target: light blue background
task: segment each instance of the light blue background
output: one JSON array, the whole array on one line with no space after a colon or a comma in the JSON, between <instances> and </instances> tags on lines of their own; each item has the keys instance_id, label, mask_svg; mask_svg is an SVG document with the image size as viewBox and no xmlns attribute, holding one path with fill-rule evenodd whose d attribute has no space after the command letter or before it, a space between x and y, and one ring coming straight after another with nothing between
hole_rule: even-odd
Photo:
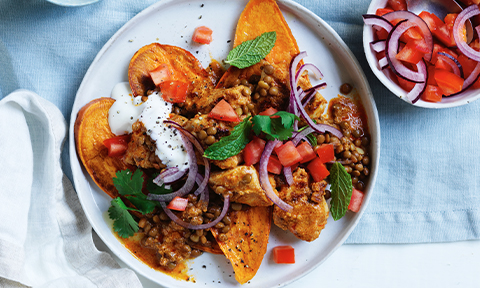
<instances>
[{"instance_id":1,"label":"light blue background","mask_svg":"<svg viewBox=\"0 0 480 288\"><path fill-rule=\"evenodd\" d=\"M479 135L480 100L461 107L439 110L416 108L396 98L375 77L368 66L363 52L361 15L367 11L369 0L320 1L298 0L297 2L314 12L333 27L354 53L366 74L372 89L380 116L382 138L380 169L374 195L363 218L346 243L391 243L436 242L476 239L480 237L480 154ZM84 7L64 7L40 0L0 0L0 99L19 88L29 89L55 104L62 112L68 123L76 92L89 66L98 52L113 34L131 18L156 1L152 0L104 0ZM68 155L68 148L66 144L62 157L65 174L72 179Z\"/></svg>"}]
</instances>

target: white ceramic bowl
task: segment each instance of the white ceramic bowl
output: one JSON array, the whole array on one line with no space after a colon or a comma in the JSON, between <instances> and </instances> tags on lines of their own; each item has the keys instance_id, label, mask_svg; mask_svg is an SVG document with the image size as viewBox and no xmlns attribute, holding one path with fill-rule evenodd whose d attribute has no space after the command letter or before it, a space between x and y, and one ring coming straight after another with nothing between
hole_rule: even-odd
<instances>
[{"instance_id":1,"label":"white ceramic bowl","mask_svg":"<svg viewBox=\"0 0 480 288\"><path fill-rule=\"evenodd\" d=\"M66 7L73 6L82 6L94 3L100 1L98 0L47 0L48 2L62 6L68 6Z\"/></svg>"},{"instance_id":2,"label":"white ceramic bowl","mask_svg":"<svg viewBox=\"0 0 480 288\"><path fill-rule=\"evenodd\" d=\"M93 61L80 86L72 110L70 128L70 157L74 183L80 201L88 219L99 236L112 252L138 273L165 287L187 288L204 287L241 287L235 280L231 266L224 256L206 253L187 263L190 269L187 273L195 279L196 283L180 281L150 268L135 258L115 237L105 214L109 207L111 199L97 187L83 168L76 154L73 124L81 107L95 98L108 97L114 85L122 81L127 81L127 68L132 55L142 46L155 42L179 46L190 51L200 60L205 68L213 58L220 61L226 57L230 49L237 21L248 0L227 1L223 0L164 0L154 4L137 15L121 28L104 46ZM341 84L349 83L354 87L364 106L371 135L371 170L370 179L366 187L363 205L358 213L348 212L342 219L335 221L330 217L326 226L318 239L310 243L298 240L293 234L272 226L267 252L257 273L247 286L253 288L280 287L301 277L325 261L342 244L352 231L362 216L373 194L380 154L380 129L378 113L368 82L359 64L347 46L331 27L316 15L293 1L287 0L279 0L278 4L302 51L308 51L308 56L303 61L318 65L324 75L323 79L329 86L321 92L328 100L338 95ZM292 245L295 249L296 265L279 265L274 263L272 257L272 248L279 245ZM200 25L205 25L213 30L213 42L209 45L200 45L192 43L191 39L194 28ZM318 80L312 80L313 84L318 84Z\"/></svg>"},{"instance_id":3,"label":"white ceramic bowl","mask_svg":"<svg viewBox=\"0 0 480 288\"><path fill-rule=\"evenodd\" d=\"M407 92L389 78L387 74L379 68L378 62L373 51L370 49L370 44L374 39L374 35L372 27L369 25L364 25L363 36L364 51L369 65L373 72L382 83L384 85L395 95L408 103L411 103L406 99ZM421 99L411 105L427 108L446 108L464 105L480 98L480 88L466 91L462 96L451 97L453 98L443 97L442 102L436 102L436 103L424 101ZM372 0L366 14L374 14L378 8L382 8L386 6L387 0Z\"/></svg>"}]
</instances>

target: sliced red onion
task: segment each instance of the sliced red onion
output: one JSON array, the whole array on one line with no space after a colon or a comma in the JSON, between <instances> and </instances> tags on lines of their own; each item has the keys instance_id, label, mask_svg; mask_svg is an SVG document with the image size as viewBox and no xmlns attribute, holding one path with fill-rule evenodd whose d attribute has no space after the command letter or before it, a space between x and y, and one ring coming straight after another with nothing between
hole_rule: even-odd
<instances>
[{"instance_id":1,"label":"sliced red onion","mask_svg":"<svg viewBox=\"0 0 480 288\"><path fill-rule=\"evenodd\" d=\"M462 97L465 91L469 89L480 77L480 62L478 62L471 74L465 80L461 91L451 94L447 97L443 97L442 102L443 103L447 103L451 102L454 98Z\"/></svg>"},{"instance_id":2,"label":"sliced red onion","mask_svg":"<svg viewBox=\"0 0 480 288\"><path fill-rule=\"evenodd\" d=\"M293 180L293 176L291 166L288 166L283 168L283 172L287 183L290 187L292 185L294 181Z\"/></svg>"},{"instance_id":3,"label":"sliced red onion","mask_svg":"<svg viewBox=\"0 0 480 288\"><path fill-rule=\"evenodd\" d=\"M419 27L424 37L423 37L430 51L430 53L425 54L424 59L427 61L431 61L433 53L433 37L431 32L428 26L424 20L420 17L412 12L408 11L399 10L384 14L382 17L388 21L391 21L397 19L405 19Z\"/></svg>"},{"instance_id":4,"label":"sliced red onion","mask_svg":"<svg viewBox=\"0 0 480 288\"><path fill-rule=\"evenodd\" d=\"M205 154L204 153L204 150L199 141L191 132L185 129L179 124L175 122L170 120L167 120L163 122L174 126L178 129L192 142L201 155ZM210 163L207 158L203 157L202 157L204 162L205 172L205 174L202 182L194 193L196 195L200 194L207 186L210 175L211 166Z\"/></svg>"},{"instance_id":5,"label":"sliced red onion","mask_svg":"<svg viewBox=\"0 0 480 288\"><path fill-rule=\"evenodd\" d=\"M462 78L464 78L464 75L462 66L458 61L458 60L449 54L447 53L442 52L438 52L437 55L437 57L441 59L446 63L452 68L454 74Z\"/></svg>"},{"instance_id":6,"label":"sliced red onion","mask_svg":"<svg viewBox=\"0 0 480 288\"><path fill-rule=\"evenodd\" d=\"M212 222L198 225L194 225L190 223L185 222L176 216L171 210L166 207L167 206L164 202L160 202L161 207L162 207L165 212L169 217L169 218L177 224L188 229L197 230L206 229L210 228L214 226L218 223L226 216L228 209L230 201L229 200L229 196L224 197L224 205L222 210L219 216L213 221Z\"/></svg>"},{"instance_id":7,"label":"sliced red onion","mask_svg":"<svg viewBox=\"0 0 480 288\"><path fill-rule=\"evenodd\" d=\"M384 40L378 40L370 42L370 46L372 50L378 53L384 51L386 47L386 41Z\"/></svg>"},{"instance_id":8,"label":"sliced red onion","mask_svg":"<svg viewBox=\"0 0 480 288\"><path fill-rule=\"evenodd\" d=\"M389 65L388 61L386 57L382 57L384 58L379 59L378 63L381 70L382 70L388 67Z\"/></svg>"},{"instance_id":9,"label":"sliced red onion","mask_svg":"<svg viewBox=\"0 0 480 288\"><path fill-rule=\"evenodd\" d=\"M304 91L305 95L304 99L299 96L299 99L302 99L302 106L305 107L316 94L319 90L324 89L328 86L327 85L326 83L321 83L317 85L309 88ZM297 116L299 116L298 114Z\"/></svg>"},{"instance_id":10,"label":"sliced red onion","mask_svg":"<svg viewBox=\"0 0 480 288\"><path fill-rule=\"evenodd\" d=\"M480 13L478 6L474 4L466 8L461 12L458 15L454 23L453 30L453 37L456 44L459 50L467 57L480 63L480 52L475 50L468 45L464 40L462 31L465 26L466 21ZM478 29L477 32L478 35Z\"/></svg>"},{"instance_id":11,"label":"sliced red onion","mask_svg":"<svg viewBox=\"0 0 480 288\"><path fill-rule=\"evenodd\" d=\"M413 104L417 102L420 98L422 93L424 92L427 85L427 81L420 83L416 83L414 87L407 94L407 99ZM417 69L419 72L424 74L426 79L428 78L428 71L424 59L420 59L422 60L417 63Z\"/></svg>"},{"instance_id":12,"label":"sliced red onion","mask_svg":"<svg viewBox=\"0 0 480 288\"><path fill-rule=\"evenodd\" d=\"M393 26L389 21L382 17L377 15L371 14L365 14L363 15L362 15L364 23L367 25L377 26L382 28L389 32L392 30Z\"/></svg>"},{"instance_id":13,"label":"sliced red onion","mask_svg":"<svg viewBox=\"0 0 480 288\"><path fill-rule=\"evenodd\" d=\"M191 191L194 186L198 168L196 161L196 156L191 142L181 132L180 135L182 139L188 155L189 157L189 171L187 179L184 185L178 190L174 192L167 194L152 194L150 193L147 197L148 200L155 200L163 202L170 201L177 196L181 197L187 194Z\"/></svg>"},{"instance_id":14,"label":"sliced red onion","mask_svg":"<svg viewBox=\"0 0 480 288\"><path fill-rule=\"evenodd\" d=\"M416 23L406 20L402 20L395 26L389 34L387 38L386 47L386 57L389 64L393 72L406 80L416 83L426 82L425 74L418 72L413 71L409 69L399 61L396 57L399 43L399 39L404 32L410 28L416 26Z\"/></svg>"},{"instance_id":15,"label":"sliced red onion","mask_svg":"<svg viewBox=\"0 0 480 288\"><path fill-rule=\"evenodd\" d=\"M174 182L182 178L185 174L187 170L181 170L176 167L170 167L161 172L153 181L153 182L159 186L161 186L164 184L169 184Z\"/></svg>"},{"instance_id":16,"label":"sliced red onion","mask_svg":"<svg viewBox=\"0 0 480 288\"><path fill-rule=\"evenodd\" d=\"M306 139L306 135L307 135L314 132L314 130L312 127L308 127L303 130L299 132L297 132L291 141L296 147L301 140L305 140L308 141L307 137Z\"/></svg>"},{"instance_id":17,"label":"sliced red onion","mask_svg":"<svg viewBox=\"0 0 480 288\"><path fill-rule=\"evenodd\" d=\"M260 159L259 170L260 183L266 194L268 198L280 208L286 212L290 211L293 207L279 198L277 194L274 191L269 180L268 176L268 172L267 168L270 156L274 148L280 141L276 139L276 140L268 142L265 147Z\"/></svg>"},{"instance_id":18,"label":"sliced red onion","mask_svg":"<svg viewBox=\"0 0 480 288\"><path fill-rule=\"evenodd\" d=\"M303 64L296 73L295 75L295 79L297 83L299 78L299 77L307 70L313 73L317 79L320 79L324 77L319 68L312 64L308 63L307 64Z\"/></svg>"}]
</instances>

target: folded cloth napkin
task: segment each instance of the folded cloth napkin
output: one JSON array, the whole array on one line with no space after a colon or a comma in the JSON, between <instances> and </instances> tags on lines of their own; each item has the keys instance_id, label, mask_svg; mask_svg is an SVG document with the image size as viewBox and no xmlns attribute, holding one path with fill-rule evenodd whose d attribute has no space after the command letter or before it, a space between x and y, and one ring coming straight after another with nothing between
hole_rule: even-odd
<instances>
[{"instance_id":1,"label":"folded cloth napkin","mask_svg":"<svg viewBox=\"0 0 480 288\"><path fill-rule=\"evenodd\" d=\"M313 0L295 0L327 21L347 44L359 61L371 86L379 113L382 133L380 163L380 171L372 199L357 227L348 239L346 243L401 243L455 241L480 238L480 199L478 195L480 184L480 150L476 148L480 134L480 126L476 121L480 112L480 100L462 107L440 110L416 108L400 100L386 89L372 73L364 55L362 41L363 24L361 15L367 11L370 0L317 1ZM69 122L75 94L89 66L100 49L117 30L134 16L158 0L129 0L101 1L85 7L71 8L59 7L45 1L18 0L0 2L0 98L8 94L17 86L34 91L57 106ZM67 147L62 154L65 174L71 179ZM169 23L160 23L156 29L169 29Z\"/></svg>"},{"instance_id":2,"label":"folded cloth napkin","mask_svg":"<svg viewBox=\"0 0 480 288\"><path fill-rule=\"evenodd\" d=\"M42 287L142 287L134 271L120 267L107 253L98 251L93 244L91 227L84 214L79 201L70 181L61 170L60 155L66 134L66 122L58 107L28 90L19 90L0 100L0 206L0 287L23 287L27 286Z\"/></svg>"}]
</instances>

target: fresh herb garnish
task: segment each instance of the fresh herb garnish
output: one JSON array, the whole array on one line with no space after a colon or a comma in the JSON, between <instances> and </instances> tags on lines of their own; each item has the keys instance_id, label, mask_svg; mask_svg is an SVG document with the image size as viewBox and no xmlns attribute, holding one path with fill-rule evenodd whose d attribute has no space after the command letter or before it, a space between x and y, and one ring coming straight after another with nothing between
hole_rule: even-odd
<instances>
[{"instance_id":1,"label":"fresh herb garnish","mask_svg":"<svg viewBox=\"0 0 480 288\"><path fill-rule=\"evenodd\" d=\"M283 111L279 111L274 114L270 116L255 115L252 119L253 129L256 135L258 135L262 132L264 132L268 140L273 140L277 139L283 141L288 139L292 137L293 131L293 127L294 121L299 119L296 115Z\"/></svg>"},{"instance_id":2,"label":"fresh herb garnish","mask_svg":"<svg viewBox=\"0 0 480 288\"><path fill-rule=\"evenodd\" d=\"M313 147L317 146L318 142L317 143L317 139L313 133L309 133L311 134L306 135L306 137L310 143L312 147Z\"/></svg>"},{"instance_id":3,"label":"fresh herb garnish","mask_svg":"<svg viewBox=\"0 0 480 288\"><path fill-rule=\"evenodd\" d=\"M283 141L292 137L293 131L293 123L298 117L291 113L280 111L270 116L256 115L253 117L247 117L240 123L235 126L234 129L229 136L223 137L219 141L208 147L205 151L203 156L209 159L216 160L224 160L241 152L250 141L250 134L252 130L257 135L263 132L268 140L278 139Z\"/></svg>"},{"instance_id":4,"label":"fresh herb garnish","mask_svg":"<svg viewBox=\"0 0 480 288\"><path fill-rule=\"evenodd\" d=\"M351 178L344 167L339 162L335 162L330 169L330 173L329 177L331 194L331 210L332 216L334 220L338 220L342 218L346 213L349 204L351 199L353 187Z\"/></svg>"},{"instance_id":5,"label":"fresh herb garnish","mask_svg":"<svg viewBox=\"0 0 480 288\"><path fill-rule=\"evenodd\" d=\"M251 117L246 117L243 121L236 125L230 135L223 137L217 142L208 147L204 153L204 157L214 160L223 160L238 154L249 142L249 137L251 132L252 126L250 120Z\"/></svg>"},{"instance_id":6,"label":"fresh herb garnish","mask_svg":"<svg viewBox=\"0 0 480 288\"><path fill-rule=\"evenodd\" d=\"M123 238L127 238L134 235L139 229L138 225L132 215L128 212L128 208L121 199L119 196L111 201L111 206L108 210L109 216L114 222L113 225L114 231L118 233L119 236Z\"/></svg>"},{"instance_id":7,"label":"fresh herb garnish","mask_svg":"<svg viewBox=\"0 0 480 288\"><path fill-rule=\"evenodd\" d=\"M159 206L159 202L147 199L147 195L142 192L143 182L144 182L143 173L139 168L133 173L127 168L126 170L118 171L113 179L114 186L115 186L119 193L132 203L137 208L128 207L119 196L111 201L111 206L108 210L110 218L114 221L113 226L115 232L117 232L120 237L125 238L132 236L137 232L139 228L137 223L133 217L128 211L136 211L142 214L152 213L156 206ZM165 194L171 192L171 190L164 187L164 185L159 186L150 181L147 184L147 189L150 193L159 194Z\"/></svg>"},{"instance_id":8,"label":"fresh herb garnish","mask_svg":"<svg viewBox=\"0 0 480 288\"><path fill-rule=\"evenodd\" d=\"M241 69L249 67L259 62L268 55L273 48L275 44L276 38L276 32L274 31L272 32L266 32L259 36L254 39L246 41L242 43L230 51L225 62L231 65Z\"/></svg>"}]
</instances>

